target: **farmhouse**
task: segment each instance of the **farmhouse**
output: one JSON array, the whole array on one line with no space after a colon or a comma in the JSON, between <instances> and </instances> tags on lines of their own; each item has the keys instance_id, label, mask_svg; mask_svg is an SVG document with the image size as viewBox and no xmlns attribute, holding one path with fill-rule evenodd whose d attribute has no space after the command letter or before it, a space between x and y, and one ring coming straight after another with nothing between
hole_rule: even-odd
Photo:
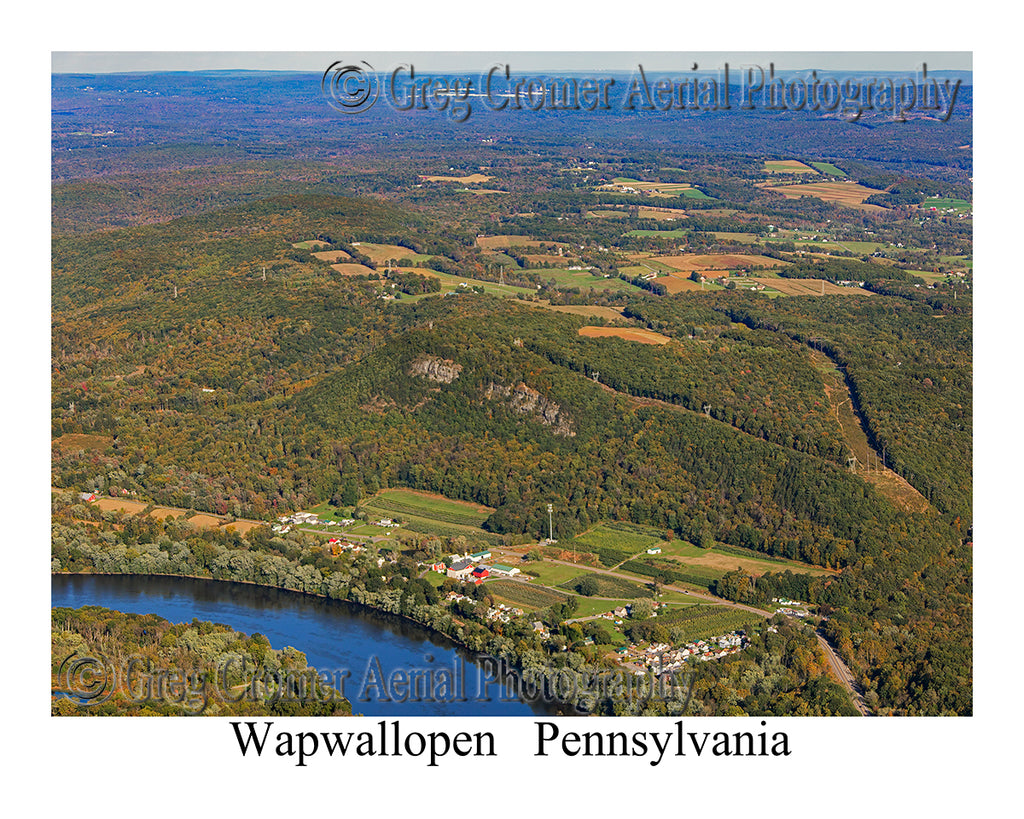
<instances>
[{"instance_id":1,"label":"farmhouse","mask_svg":"<svg viewBox=\"0 0 1024 819\"><path fill-rule=\"evenodd\" d=\"M468 577L473 573L474 567L472 562L468 559L464 559L453 564L447 571L447 576L456 579L464 579Z\"/></svg>"},{"instance_id":2,"label":"farmhouse","mask_svg":"<svg viewBox=\"0 0 1024 819\"><path fill-rule=\"evenodd\" d=\"M661 554L663 550L659 547L651 547L646 550L646 554L652 555Z\"/></svg>"}]
</instances>

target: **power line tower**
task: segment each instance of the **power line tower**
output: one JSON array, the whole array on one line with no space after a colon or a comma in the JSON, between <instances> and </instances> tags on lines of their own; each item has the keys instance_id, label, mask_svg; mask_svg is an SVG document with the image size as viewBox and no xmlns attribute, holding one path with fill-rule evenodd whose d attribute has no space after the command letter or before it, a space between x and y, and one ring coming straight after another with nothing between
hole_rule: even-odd
<instances>
[{"instance_id":1,"label":"power line tower","mask_svg":"<svg viewBox=\"0 0 1024 819\"><path fill-rule=\"evenodd\" d=\"M851 454L851 455L847 457L847 466L850 472L855 472L857 465L857 459L855 455Z\"/></svg>"},{"instance_id":2,"label":"power line tower","mask_svg":"<svg viewBox=\"0 0 1024 819\"><path fill-rule=\"evenodd\" d=\"M710 418L711 405L706 403L702 405L702 411L706 417Z\"/></svg>"}]
</instances>

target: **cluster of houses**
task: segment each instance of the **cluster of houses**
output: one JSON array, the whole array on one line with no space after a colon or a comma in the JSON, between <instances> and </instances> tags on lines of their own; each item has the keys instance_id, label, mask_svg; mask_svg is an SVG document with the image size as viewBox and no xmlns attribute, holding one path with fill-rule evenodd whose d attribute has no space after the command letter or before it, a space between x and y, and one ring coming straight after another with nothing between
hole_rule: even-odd
<instances>
[{"instance_id":1,"label":"cluster of houses","mask_svg":"<svg viewBox=\"0 0 1024 819\"><path fill-rule=\"evenodd\" d=\"M355 523L355 519L343 519L339 521L327 520L321 520L316 513L308 512L295 512L290 515L280 516L272 527L272 531L281 534L291 531L292 527L297 525L308 526L323 526L330 527L351 525Z\"/></svg>"},{"instance_id":2,"label":"cluster of houses","mask_svg":"<svg viewBox=\"0 0 1024 819\"><path fill-rule=\"evenodd\" d=\"M343 541L338 538L330 538L327 543L332 555L337 556L343 553L348 552L357 553L365 551L365 546Z\"/></svg>"},{"instance_id":3,"label":"cluster of houses","mask_svg":"<svg viewBox=\"0 0 1024 819\"><path fill-rule=\"evenodd\" d=\"M638 674L645 673L649 670L658 673L676 670L685 666L689 660L705 661L724 657L742 650L749 642L743 630L730 633L704 640L696 640L675 648L665 643L655 643L642 648L634 644L618 649L617 653L621 655L620 661L627 668Z\"/></svg>"},{"instance_id":4,"label":"cluster of houses","mask_svg":"<svg viewBox=\"0 0 1024 819\"><path fill-rule=\"evenodd\" d=\"M451 578L479 584L489 577L514 577L521 573L518 568L495 563L486 565L481 562L491 557L491 551L486 550L472 554L451 555L448 562L437 562L429 565L430 570L443 574Z\"/></svg>"},{"instance_id":5,"label":"cluster of houses","mask_svg":"<svg viewBox=\"0 0 1024 819\"><path fill-rule=\"evenodd\" d=\"M801 618L807 617L809 613L805 608L794 608L806 605L799 601L791 600L784 598L773 598L772 602L778 604L775 613L781 613L790 616Z\"/></svg>"}]
</instances>

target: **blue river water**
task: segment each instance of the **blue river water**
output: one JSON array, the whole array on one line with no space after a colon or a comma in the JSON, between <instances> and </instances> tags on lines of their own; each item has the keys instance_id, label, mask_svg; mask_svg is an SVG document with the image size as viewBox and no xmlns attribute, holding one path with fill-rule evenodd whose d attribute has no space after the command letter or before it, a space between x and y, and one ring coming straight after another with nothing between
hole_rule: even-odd
<instances>
[{"instance_id":1,"label":"blue river water","mask_svg":"<svg viewBox=\"0 0 1024 819\"><path fill-rule=\"evenodd\" d=\"M332 680L343 680L345 696L352 702L353 713L371 716L525 716L560 713L558 706L519 698L516 678L500 674L487 662L476 663L474 656L438 634L396 616L342 602L321 599L298 593L244 584L186 578L164 577L53 574L51 581L51 606L60 607L102 606L118 611L157 615L175 623L199 620L226 624L239 632L264 634L275 649L291 646L305 653L309 663ZM393 681L416 676L421 681L419 697L396 686Z\"/></svg>"}]
</instances>

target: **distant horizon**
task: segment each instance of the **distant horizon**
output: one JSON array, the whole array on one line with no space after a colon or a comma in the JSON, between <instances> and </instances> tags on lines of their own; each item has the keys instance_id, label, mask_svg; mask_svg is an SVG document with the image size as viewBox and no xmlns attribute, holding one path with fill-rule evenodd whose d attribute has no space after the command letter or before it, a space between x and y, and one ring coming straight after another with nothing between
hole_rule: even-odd
<instances>
[{"instance_id":1,"label":"distant horizon","mask_svg":"<svg viewBox=\"0 0 1024 819\"><path fill-rule=\"evenodd\" d=\"M695 62L701 71L716 71L726 63L732 66L775 64L777 71L885 72L915 72L925 63L931 72L973 72L973 52L889 52L810 51L746 52L653 52L465 51L352 51L340 52L51 52L51 74L123 74L227 72L319 73L337 59L367 60L376 70L387 71L404 63L417 63L425 70L438 72L482 70L497 62L507 63L519 71L622 72L634 70L639 63L651 72L688 71Z\"/></svg>"}]
</instances>

